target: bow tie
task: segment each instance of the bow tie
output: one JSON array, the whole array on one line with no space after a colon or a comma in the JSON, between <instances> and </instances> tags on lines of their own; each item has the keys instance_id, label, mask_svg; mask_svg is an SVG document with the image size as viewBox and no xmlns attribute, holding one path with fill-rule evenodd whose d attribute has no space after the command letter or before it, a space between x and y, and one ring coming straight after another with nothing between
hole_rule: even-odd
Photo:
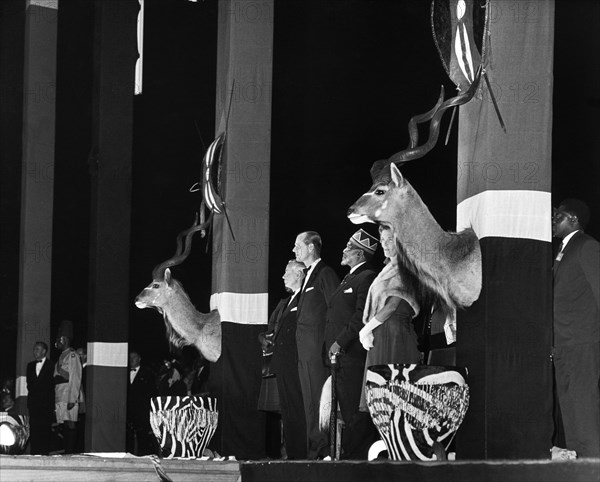
<instances>
[{"instance_id":1,"label":"bow tie","mask_svg":"<svg viewBox=\"0 0 600 482\"><path fill-rule=\"evenodd\" d=\"M129 371L137 371L139 367L137 368L130 368Z\"/></svg>"},{"instance_id":2,"label":"bow tie","mask_svg":"<svg viewBox=\"0 0 600 482\"><path fill-rule=\"evenodd\" d=\"M36 364L39 363L43 363L43 360L36 360Z\"/></svg>"}]
</instances>

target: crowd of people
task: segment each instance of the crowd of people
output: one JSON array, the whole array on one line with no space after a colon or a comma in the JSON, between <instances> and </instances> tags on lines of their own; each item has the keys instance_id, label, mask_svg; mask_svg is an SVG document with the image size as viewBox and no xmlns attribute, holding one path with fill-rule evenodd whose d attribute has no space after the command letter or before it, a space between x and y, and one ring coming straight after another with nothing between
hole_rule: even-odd
<instances>
[{"instance_id":1,"label":"crowd of people","mask_svg":"<svg viewBox=\"0 0 600 482\"><path fill-rule=\"evenodd\" d=\"M428 310L429 324L435 316L405 289L405 277L398 265L393 232L380 226L380 241L385 257L385 265L378 274L371 262L379 241L362 229L353 234L342 252L341 265L349 267L349 272L341 282L334 270L321 259L322 239L318 233L310 231L300 233L296 238L293 251L296 258L288 262L283 275L284 286L290 295L279 303L269 319L268 330L258 336L266 359L270 361L259 399L259 409L279 411L283 428L284 448L288 459L321 459L329 456L328 432L319 429L318 423L321 392L333 360L337 363L335 392L344 426L341 441L342 459L366 459L369 446L378 437L365 404L365 371L368 366L386 364L411 364L424 362L413 322L421 310ZM552 221L553 235L563 241L554 260L554 311L552 356L554 364L557 416L554 442L560 444L562 453L572 457L600 457L600 243L583 231L591 218L588 206L580 200L567 199L555 210ZM269 393L276 388L278 393Z\"/></svg>"},{"instance_id":2,"label":"crowd of people","mask_svg":"<svg viewBox=\"0 0 600 482\"><path fill-rule=\"evenodd\" d=\"M404 285L404 276L398 263L394 235L389 228L379 227L379 240L361 228L352 235L342 250L340 264L349 270L341 282L336 272L321 259L322 239L314 230L298 233L293 246L294 258L286 264L282 277L288 295L279 302L269 318L267 330L259 335L264 360L262 385L258 409L280 413L284 456L291 460L306 459L323 459L331 456L328 433L319 427L319 408L322 390L334 362L336 367L335 393L344 427L341 438L341 459L365 460L370 446L378 437L365 403L365 375L367 366L386 364L416 364L425 362L413 321L422 310L431 320L431 308L420 306ZM553 235L562 241L553 263L554 283L553 358L557 414L555 441L575 457L600 457L600 242L583 232L590 218L589 208L581 201L567 198L554 212L552 221ZM30 454L82 452L85 421L85 388L87 357L85 348L72 348L73 330L71 323L65 320L60 325L55 345L60 353L56 362L50 361L48 344L40 341L33 345L33 361L27 365L27 403L30 420ZM127 398L127 451L136 455L157 453L158 448L149 423L150 398L157 396L207 395L209 364L198 357L187 365L175 360L165 360L158 366L142 366L140 352L130 350ZM7 383L1 387L2 412L14 410L14 387ZM383 269L377 270L371 262L380 243L385 257ZM62 442L62 449L51 442L54 433Z\"/></svg>"},{"instance_id":3,"label":"crowd of people","mask_svg":"<svg viewBox=\"0 0 600 482\"><path fill-rule=\"evenodd\" d=\"M29 418L29 440L28 453L36 455L83 453L84 449L86 407L85 399L86 385L87 351L85 347L72 348L73 332L72 322L64 319L60 324L55 346L59 353L57 361L51 360L49 347L45 342L37 341L33 347L33 360L27 364L26 373L27 393L27 406ZM126 451L136 455L158 454L158 447L149 423L150 397L168 396L207 395L209 364L198 357L188 360L166 360L141 366L142 359L138 351L130 350L129 355L129 376L127 392ZM14 379L5 379L2 385L0 397L0 411L16 416Z\"/></svg>"},{"instance_id":4,"label":"crowd of people","mask_svg":"<svg viewBox=\"0 0 600 482\"><path fill-rule=\"evenodd\" d=\"M270 317L267 331L258 336L265 355L271 354L267 384L271 374L275 377L284 436L284 448L288 459L324 459L331 456L328 433L319 427L319 409L322 390L333 362L336 368L335 392L344 426L341 441L342 459L366 459L369 447L378 437L365 403L364 391L366 366L391 363L402 364L420 363L423 359L413 321L420 310L418 303L403 286L392 231L381 227L379 240L361 228L355 232L342 250L340 264L350 270L341 282L335 271L321 259L322 238L317 232L309 231L296 235L293 251L296 258L289 261L283 275L284 285L290 296L281 300ZM371 263L380 242L386 259L384 268L378 273ZM262 389L258 408L269 409L266 404L271 397Z\"/></svg>"}]
</instances>

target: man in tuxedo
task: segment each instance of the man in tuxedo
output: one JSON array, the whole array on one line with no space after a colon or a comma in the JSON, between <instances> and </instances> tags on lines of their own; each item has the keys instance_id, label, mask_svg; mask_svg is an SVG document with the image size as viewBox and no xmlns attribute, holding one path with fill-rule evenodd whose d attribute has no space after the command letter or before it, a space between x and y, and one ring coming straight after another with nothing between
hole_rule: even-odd
<instances>
[{"instance_id":1,"label":"man in tuxedo","mask_svg":"<svg viewBox=\"0 0 600 482\"><path fill-rule=\"evenodd\" d=\"M132 350L129 354L129 379L127 395L127 401L126 448L127 452L140 456L152 454L156 453L155 446L155 441L149 421L150 415L150 398L156 396L157 389L156 388L155 379L150 371L141 365L142 358L138 352Z\"/></svg>"},{"instance_id":2,"label":"man in tuxedo","mask_svg":"<svg viewBox=\"0 0 600 482\"><path fill-rule=\"evenodd\" d=\"M48 455L50 449L51 429L52 425L55 420L54 389L54 367L48 356L48 346L45 342L37 341L33 347L33 355L35 360L27 364L26 372L27 390L27 405L30 419L30 451L32 455Z\"/></svg>"},{"instance_id":3,"label":"man in tuxedo","mask_svg":"<svg viewBox=\"0 0 600 482\"><path fill-rule=\"evenodd\" d=\"M377 274L371 267L370 263L378 245L377 239L370 235L365 231L360 229L352 235L342 253L341 265L350 267L350 271L332 295L327 313L327 321L325 335L325 348L329 358L328 363L334 356L337 362L336 393L341 412L345 425L342 435L342 459L367 460L369 446L376 440L376 430L368 413L359 411L359 407L366 356L366 352L359 340L359 332L363 326L363 313L369 288Z\"/></svg>"},{"instance_id":4,"label":"man in tuxedo","mask_svg":"<svg viewBox=\"0 0 600 482\"><path fill-rule=\"evenodd\" d=\"M269 330L258 336L264 350L273 350L272 360L270 364L271 372L275 374L279 397L284 436L284 443L288 460L306 459L307 453L306 424L298 368L298 355L296 342L297 314L299 294L305 277L304 264L295 260L291 260L286 267L283 277L285 289L291 295L281 300L273 312L269 320Z\"/></svg>"},{"instance_id":5,"label":"man in tuxedo","mask_svg":"<svg viewBox=\"0 0 600 482\"><path fill-rule=\"evenodd\" d=\"M590 217L589 207L578 199L565 199L553 215L553 234L563 241L554 262L554 338L553 357L555 372L556 389L561 412L567 449L576 452L579 457L600 457L600 243L584 232Z\"/></svg>"},{"instance_id":6,"label":"man in tuxedo","mask_svg":"<svg viewBox=\"0 0 600 482\"><path fill-rule=\"evenodd\" d=\"M327 435L319 430L318 422L319 416L319 402L322 388L327 376L327 370L322 357L327 309L331 297L339 284L339 278L333 269L325 264L321 259L322 240L319 234L313 231L299 233L296 238L293 250L297 261L302 262L307 266L307 273L299 295L297 318L296 338L298 353L298 367L305 413L307 432L307 458L314 459L326 456L328 452L328 446Z\"/></svg>"}]
</instances>

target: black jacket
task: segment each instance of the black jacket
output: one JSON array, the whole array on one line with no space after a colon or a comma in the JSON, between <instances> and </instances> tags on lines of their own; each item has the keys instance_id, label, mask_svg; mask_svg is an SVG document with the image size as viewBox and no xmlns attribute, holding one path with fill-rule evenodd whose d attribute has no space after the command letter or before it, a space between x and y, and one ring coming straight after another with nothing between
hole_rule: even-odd
<instances>
[{"instance_id":1,"label":"black jacket","mask_svg":"<svg viewBox=\"0 0 600 482\"><path fill-rule=\"evenodd\" d=\"M51 424L55 419L55 399L54 380L53 376L54 370L54 362L47 358L43 365L39 375L36 374L36 360L27 364L26 372L27 388L28 392L27 401L27 407L31 418L34 423L38 421Z\"/></svg>"},{"instance_id":2,"label":"black jacket","mask_svg":"<svg viewBox=\"0 0 600 482\"><path fill-rule=\"evenodd\" d=\"M344 354L337 360L342 365L355 364L364 365L367 352L362 346L359 340L359 332L363 326L363 313L369 288L377 274L369 264L365 263L357 268L353 273L348 275L331 296L327 313L327 319L325 337L324 353L326 357L332 344L336 341L342 347Z\"/></svg>"}]
</instances>

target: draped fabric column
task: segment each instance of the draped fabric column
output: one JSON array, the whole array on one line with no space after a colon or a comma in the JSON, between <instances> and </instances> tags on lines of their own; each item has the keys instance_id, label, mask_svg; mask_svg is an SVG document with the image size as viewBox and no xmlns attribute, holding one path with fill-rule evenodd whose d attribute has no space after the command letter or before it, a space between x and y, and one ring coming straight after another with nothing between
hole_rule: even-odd
<instances>
[{"instance_id":1,"label":"draped fabric column","mask_svg":"<svg viewBox=\"0 0 600 482\"><path fill-rule=\"evenodd\" d=\"M473 227L481 242L483 261L483 287L480 299L458 317L457 364L468 368L471 399L468 414L457 435L457 458L548 458L552 433L552 378L550 357L552 318L551 227L551 151L554 15L554 2L493 1L490 6L491 34L491 58L487 71L507 129L506 135L501 129L487 87L483 86L483 96L459 108L458 197L457 217L458 229Z\"/></svg>"},{"instance_id":2,"label":"draped fabric column","mask_svg":"<svg viewBox=\"0 0 600 482\"><path fill-rule=\"evenodd\" d=\"M139 4L137 0L104 1L96 0L94 6L94 75L92 148L88 161L91 173L90 258L88 341L87 407L85 441L85 450L97 452L118 452L125 450L125 422L126 418L128 317L132 300L129 291L129 263L133 105L135 64L137 56L136 27Z\"/></svg>"},{"instance_id":3,"label":"draped fabric column","mask_svg":"<svg viewBox=\"0 0 600 482\"><path fill-rule=\"evenodd\" d=\"M220 0L219 5L216 122L216 135L221 134L227 128L221 174L221 195L225 202L233 234L224 215L215 215L213 241L213 265L211 307L219 309L223 327L222 354L220 360L211 367L211 381L213 392L218 398L220 416L218 432L215 437L215 448L220 454L252 459L264 457L265 414L256 410L261 380L261 354L257 336L264 329L268 319L268 250L272 55L274 1Z\"/></svg>"},{"instance_id":4,"label":"draped fabric column","mask_svg":"<svg viewBox=\"0 0 600 482\"><path fill-rule=\"evenodd\" d=\"M16 396L19 409L26 410L25 402L27 394L26 375L27 363L33 359L33 346L36 341L42 341L51 345L50 331L52 238L56 109L56 71L58 0L30 0L26 3L25 20L25 50L23 88L23 117L22 148L20 262L18 317Z\"/></svg>"}]
</instances>

